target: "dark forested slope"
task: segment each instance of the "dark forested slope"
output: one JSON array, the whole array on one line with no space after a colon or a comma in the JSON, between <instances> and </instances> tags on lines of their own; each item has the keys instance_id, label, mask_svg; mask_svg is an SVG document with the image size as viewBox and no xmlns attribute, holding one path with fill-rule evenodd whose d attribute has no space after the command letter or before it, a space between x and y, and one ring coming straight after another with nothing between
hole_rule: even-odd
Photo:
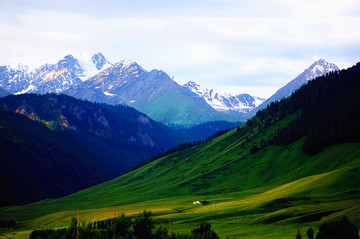
<instances>
[{"instance_id":1,"label":"dark forested slope","mask_svg":"<svg viewBox=\"0 0 360 239\"><path fill-rule=\"evenodd\" d=\"M2 141L1 171L4 178L1 182L7 188L6 192L12 195L9 199L3 199L4 202L12 202L21 203L30 202L50 197L59 197L110 179L120 175L141 161L185 141L169 128L152 120L145 115L129 107L119 105L115 106L104 105L78 100L68 96L51 94L43 95L26 94L15 96L10 96L0 99L0 108L4 110L1 117L2 127L0 133ZM19 113L28 117L20 117ZM14 191L19 193L10 193Z\"/></svg>"},{"instance_id":2,"label":"dark forested slope","mask_svg":"<svg viewBox=\"0 0 360 239\"><path fill-rule=\"evenodd\" d=\"M289 114L299 112L300 116L284 128L278 131L272 138L268 139L267 144L287 144L296 140L301 137L306 136L303 148L304 153L313 154L319 152L325 147L344 142L360 141L360 62L356 65L346 70L338 71L316 78L316 80L310 81L292 94L289 98L280 101L272 103L265 109L260 111L255 115L260 119L261 125L265 128Z\"/></svg>"},{"instance_id":3,"label":"dark forested slope","mask_svg":"<svg viewBox=\"0 0 360 239\"><path fill-rule=\"evenodd\" d=\"M92 157L88 153L85 148L79 148L74 141L69 141L69 138L64 135L50 130L41 123L32 120L25 116L8 111L0 110L0 147L1 157L0 178L0 188L1 192L0 203L1 206L20 203L26 203L44 199L51 197L59 197L65 195L110 179L110 177L96 167L96 165L91 161Z\"/></svg>"}]
</instances>

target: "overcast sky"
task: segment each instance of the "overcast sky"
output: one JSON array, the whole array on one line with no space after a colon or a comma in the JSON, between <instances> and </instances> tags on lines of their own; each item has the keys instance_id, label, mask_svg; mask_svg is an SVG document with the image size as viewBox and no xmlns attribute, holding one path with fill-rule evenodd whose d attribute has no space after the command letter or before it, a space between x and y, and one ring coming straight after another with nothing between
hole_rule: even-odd
<instances>
[{"instance_id":1,"label":"overcast sky","mask_svg":"<svg viewBox=\"0 0 360 239\"><path fill-rule=\"evenodd\" d=\"M341 68L346 68L360 61L360 0L182 0L92 0L88 1L80 0L0 0L0 65L6 65L20 63L34 67L47 63L55 63L66 55L71 54L75 56L85 52L91 53L102 52L109 61L114 63L124 59L135 61L147 70L161 69L179 83L194 81L207 88L213 88L221 92L239 93L244 92L267 98L281 87L294 78L315 61L321 58L336 64Z\"/></svg>"}]
</instances>

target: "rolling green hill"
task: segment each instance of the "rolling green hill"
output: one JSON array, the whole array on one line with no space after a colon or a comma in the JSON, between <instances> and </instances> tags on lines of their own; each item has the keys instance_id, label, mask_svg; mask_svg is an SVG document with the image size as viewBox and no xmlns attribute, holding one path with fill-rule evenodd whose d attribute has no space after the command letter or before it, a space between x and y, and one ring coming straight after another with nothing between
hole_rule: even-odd
<instances>
[{"instance_id":1,"label":"rolling green hill","mask_svg":"<svg viewBox=\"0 0 360 239\"><path fill-rule=\"evenodd\" d=\"M0 217L6 219L15 219L19 224L18 233L44 227L59 227L68 225L70 216L75 216L79 208L81 220L92 221L112 217L115 211L133 215L145 209L153 211L158 222L167 226L171 217L172 229L176 232L187 233L200 222L209 221L221 237L250 238L294 238L297 227L303 231L310 226L315 228L324 221L331 220L346 215L350 221L360 227L360 144L358 138L360 128L353 124L359 120L359 104L358 95L360 83L360 64L346 71L336 72L313 81L300 89L291 97L278 103L273 104L240 127L207 142L157 160L113 180L59 199L44 201L20 207L6 207L0 209ZM339 105L350 100L354 100L329 118L330 107L320 108L325 102L331 102L334 109L339 109ZM315 111L322 108L321 116L329 117L327 122ZM203 201L202 205L193 206L192 201ZM339 123L332 127L334 120ZM313 130L315 125L320 130ZM310 121L301 123L304 119Z\"/></svg>"}]
</instances>

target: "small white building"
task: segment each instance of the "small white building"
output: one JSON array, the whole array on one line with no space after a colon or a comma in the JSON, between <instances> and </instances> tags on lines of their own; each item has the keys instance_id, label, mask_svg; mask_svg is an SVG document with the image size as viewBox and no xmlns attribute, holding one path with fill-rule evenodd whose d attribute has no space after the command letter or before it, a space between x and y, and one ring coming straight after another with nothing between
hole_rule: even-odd
<instances>
[{"instance_id":1,"label":"small white building","mask_svg":"<svg viewBox=\"0 0 360 239\"><path fill-rule=\"evenodd\" d=\"M197 206L195 205L201 204L200 201L195 201L194 200L193 205Z\"/></svg>"}]
</instances>

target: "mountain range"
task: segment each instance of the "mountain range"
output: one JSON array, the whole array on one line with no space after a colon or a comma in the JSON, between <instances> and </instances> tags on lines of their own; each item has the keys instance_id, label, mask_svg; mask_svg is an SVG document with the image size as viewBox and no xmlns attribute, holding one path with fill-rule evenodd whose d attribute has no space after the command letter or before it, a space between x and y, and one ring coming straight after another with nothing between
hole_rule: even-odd
<instances>
[{"instance_id":1,"label":"mountain range","mask_svg":"<svg viewBox=\"0 0 360 239\"><path fill-rule=\"evenodd\" d=\"M133 107L147 114L155 120L168 124L191 125L218 120L239 121L244 119L240 112L246 112L254 106L252 97L247 95L234 96L217 94L209 96L201 95L187 84L183 87L175 82L163 71L154 69L148 72L135 62L124 60L114 64L108 62L101 52L92 56L84 54L78 57L68 55L55 64L47 64L32 70L21 64L15 67L5 66L0 67L0 86L12 94L35 93L41 94L50 93L64 93L80 99L85 99L97 102L111 104L125 104ZM228 112L233 110L236 114L224 114L225 106ZM214 101L224 105L220 109Z\"/></svg>"},{"instance_id":2,"label":"mountain range","mask_svg":"<svg viewBox=\"0 0 360 239\"><path fill-rule=\"evenodd\" d=\"M205 102L218 111L225 112L235 112L246 113L251 111L265 101L265 99L247 94L243 94L233 95L226 93L221 94L212 89L209 90L200 86L195 82L191 81L183 85L183 86L187 88L205 100Z\"/></svg>"},{"instance_id":3,"label":"mountain range","mask_svg":"<svg viewBox=\"0 0 360 239\"><path fill-rule=\"evenodd\" d=\"M272 102L288 96L307 81L316 77L338 69L336 65L328 63L323 59L315 62L301 74L278 91L267 100L247 94L232 95L228 93L221 94L212 89L208 90L193 82L189 82L181 86L171 79L165 72L155 69L148 72L135 62L128 60L123 60L115 64L109 63L101 52L94 55L85 54L75 57L68 55L55 64L46 64L38 68L31 70L27 67L20 64L16 67L0 66L0 87L12 94L33 93L43 94L48 93L64 93L79 99L84 99L100 103L115 104L125 104L145 113L155 120L170 125L183 125L188 126L213 121L224 120L233 122L245 120Z\"/></svg>"}]
</instances>

